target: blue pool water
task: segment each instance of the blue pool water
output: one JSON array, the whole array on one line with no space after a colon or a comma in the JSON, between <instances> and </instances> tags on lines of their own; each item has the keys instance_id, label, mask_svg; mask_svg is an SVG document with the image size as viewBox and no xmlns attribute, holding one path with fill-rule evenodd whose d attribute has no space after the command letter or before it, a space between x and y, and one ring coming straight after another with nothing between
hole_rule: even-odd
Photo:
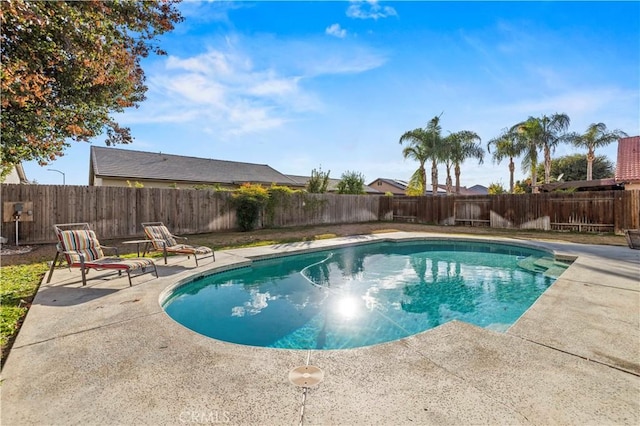
<instances>
[{"instance_id":1,"label":"blue pool water","mask_svg":"<svg viewBox=\"0 0 640 426\"><path fill-rule=\"evenodd\" d=\"M535 263L554 262L549 253L516 246L470 242L422 241L406 243L375 243L255 262L253 266L215 274L190 282L175 289L163 303L164 309L173 319L194 331L213 338L240 344L267 347L297 349L339 349L366 346L403 338L432 328L454 319L497 330L503 330L516 321L555 279L543 275Z\"/></svg>"}]
</instances>

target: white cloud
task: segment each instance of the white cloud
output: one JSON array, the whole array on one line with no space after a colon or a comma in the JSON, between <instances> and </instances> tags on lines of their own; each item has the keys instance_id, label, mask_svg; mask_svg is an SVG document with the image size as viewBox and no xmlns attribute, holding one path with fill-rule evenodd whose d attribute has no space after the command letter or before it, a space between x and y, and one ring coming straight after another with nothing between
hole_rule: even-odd
<instances>
[{"instance_id":1,"label":"white cloud","mask_svg":"<svg viewBox=\"0 0 640 426\"><path fill-rule=\"evenodd\" d=\"M304 83L320 76L363 72L381 65L386 61L385 57L361 45L341 42L339 47L324 37L313 40L279 40L272 38L252 39L246 42L233 37L226 37L223 42L203 53L186 57L171 56L162 59L148 76L148 100L140 109L123 115L123 123L191 123L205 133L214 134L221 139L278 128L308 112L321 110L323 106L317 95L304 87Z\"/></svg>"},{"instance_id":2,"label":"white cloud","mask_svg":"<svg viewBox=\"0 0 640 426\"><path fill-rule=\"evenodd\" d=\"M596 112L610 108L614 108L616 104L625 103L630 100L637 101L638 97L637 93L630 91L626 92L617 88L598 88L587 90L574 90L552 96L548 96L543 98L525 100L512 104L500 106L500 110L507 111L524 115L530 115L535 116L557 112L565 112L570 116Z\"/></svg>"},{"instance_id":3,"label":"white cloud","mask_svg":"<svg viewBox=\"0 0 640 426\"><path fill-rule=\"evenodd\" d=\"M347 32L344 28L343 30L340 25L336 23L337 24L333 24L326 28L325 33L339 38L345 38L347 34Z\"/></svg>"},{"instance_id":4,"label":"white cloud","mask_svg":"<svg viewBox=\"0 0 640 426\"><path fill-rule=\"evenodd\" d=\"M346 14L348 17L358 19L372 19L376 20L382 18L386 18L392 16L397 16L397 12L393 7L387 6L380 6L376 0L368 0L366 1L354 1L348 8Z\"/></svg>"}]
</instances>

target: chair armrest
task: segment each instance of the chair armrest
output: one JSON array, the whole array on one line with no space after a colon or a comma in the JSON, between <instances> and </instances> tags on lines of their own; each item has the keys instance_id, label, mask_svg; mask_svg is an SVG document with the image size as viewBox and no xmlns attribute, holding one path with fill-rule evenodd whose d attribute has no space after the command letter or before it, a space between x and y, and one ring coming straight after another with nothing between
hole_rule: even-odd
<instances>
[{"instance_id":1,"label":"chair armrest","mask_svg":"<svg viewBox=\"0 0 640 426\"><path fill-rule=\"evenodd\" d=\"M189 238L181 236L173 235L172 235L174 238L183 240L187 241L188 239Z\"/></svg>"},{"instance_id":2,"label":"chair armrest","mask_svg":"<svg viewBox=\"0 0 640 426\"><path fill-rule=\"evenodd\" d=\"M62 253L66 255L76 255L79 257L80 261L80 263L84 266L85 261L85 257L83 253L76 251L63 251Z\"/></svg>"},{"instance_id":3,"label":"chair armrest","mask_svg":"<svg viewBox=\"0 0 640 426\"><path fill-rule=\"evenodd\" d=\"M105 249L109 249L114 251L116 257L120 257L119 256L118 248L113 246L101 246L101 248Z\"/></svg>"}]
</instances>

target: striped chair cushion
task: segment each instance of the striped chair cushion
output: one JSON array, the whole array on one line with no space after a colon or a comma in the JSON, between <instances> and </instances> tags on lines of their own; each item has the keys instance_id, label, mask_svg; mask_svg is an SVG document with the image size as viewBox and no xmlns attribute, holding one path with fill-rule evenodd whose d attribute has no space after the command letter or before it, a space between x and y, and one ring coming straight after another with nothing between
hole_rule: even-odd
<instances>
[{"instance_id":1,"label":"striped chair cushion","mask_svg":"<svg viewBox=\"0 0 640 426\"><path fill-rule=\"evenodd\" d=\"M65 252L75 252L66 254L67 260L70 264L75 264L80 263L80 254L84 255L85 262L88 262L105 257L99 242L93 230L65 230L60 232L59 238Z\"/></svg>"},{"instance_id":2,"label":"striped chair cushion","mask_svg":"<svg viewBox=\"0 0 640 426\"><path fill-rule=\"evenodd\" d=\"M151 226L145 226L144 228L145 232L149 239L153 240L152 244L156 250L162 250L163 246L157 240L164 241L167 247L176 246L177 242L176 240L168 230L165 226L155 225Z\"/></svg>"},{"instance_id":3,"label":"striped chair cushion","mask_svg":"<svg viewBox=\"0 0 640 426\"><path fill-rule=\"evenodd\" d=\"M211 254L213 250L208 247L204 246L194 246L179 244L178 245L167 247L167 251L179 253L192 254Z\"/></svg>"},{"instance_id":4,"label":"striped chair cushion","mask_svg":"<svg viewBox=\"0 0 640 426\"><path fill-rule=\"evenodd\" d=\"M108 258L99 259L90 263L93 268L98 269L102 267L105 269L113 269L134 270L148 267L153 265L153 260L148 258L132 258L128 259L111 257L106 257Z\"/></svg>"}]
</instances>

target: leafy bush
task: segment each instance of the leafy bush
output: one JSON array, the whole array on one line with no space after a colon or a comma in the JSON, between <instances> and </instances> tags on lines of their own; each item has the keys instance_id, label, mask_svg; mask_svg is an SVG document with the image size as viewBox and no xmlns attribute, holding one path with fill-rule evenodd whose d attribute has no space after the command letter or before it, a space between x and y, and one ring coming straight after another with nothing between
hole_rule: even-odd
<instances>
[{"instance_id":1,"label":"leafy bush","mask_svg":"<svg viewBox=\"0 0 640 426\"><path fill-rule=\"evenodd\" d=\"M266 206L269 196L268 190L258 184L245 183L235 190L232 196L231 201L235 208L239 227L243 231L251 231L255 228L261 213L262 209Z\"/></svg>"},{"instance_id":2,"label":"leafy bush","mask_svg":"<svg viewBox=\"0 0 640 426\"><path fill-rule=\"evenodd\" d=\"M198 184L193 186L192 188L196 190L206 190L219 192L220 191L229 191L229 189L223 187L218 183L214 184Z\"/></svg>"},{"instance_id":3,"label":"leafy bush","mask_svg":"<svg viewBox=\"0 0 640 426\"><path fill-rule=\"evenodd\" d=\"M276 207L279 206L283 208L287 208L291 205L290 200L292 195L301 191L292 189L290 187L273 184L267 190L268 194L268 198L265 209L269 224L272 224L274 220Z\"/></svg>"},{"instance_id":4,"label":"leafy bush","mask_svg":"<svg viewBox=\"0 0 640 426\"><path fill-rule=\"evenodd\" d=\"M506 194L507 190L503 187L501 183L496 183L494 182L489 185L488 189L488 193L489 195L493 195Z\"/></svg>"},{"instance_id":5,"label":"leafy bush","mask_svg":"<svg viewBox=\"0 0 640 426\"><path fill-rule=\"evenodd\" d=\"M328 187L330 170L324 173L320 167L318 170L314 169L311 172L311 176L307 184L306 188L308 193L326 193Z\"/></svg>"},{"instance_id":6,"label":"leafy bush","mask_svg":"<svg viewBox=\"0 0 640 426\"><path fill-rule=\"evenodd\" d=\"M354 172L348 171L342 174L341 179L337 187L339 194L365 194L364 186L364 182L365 178L361 173L353 171Z\"/></svg>"}]
</instances>

